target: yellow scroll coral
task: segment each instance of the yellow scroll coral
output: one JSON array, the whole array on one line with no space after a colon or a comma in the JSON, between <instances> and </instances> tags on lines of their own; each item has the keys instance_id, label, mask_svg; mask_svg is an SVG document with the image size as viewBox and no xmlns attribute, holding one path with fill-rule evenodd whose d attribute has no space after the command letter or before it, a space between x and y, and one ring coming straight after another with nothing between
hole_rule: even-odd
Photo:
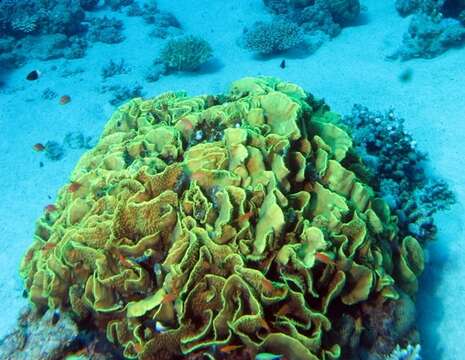
<instances>
[{"instance_id":1,"label":"yellow scroll coral","mask_svg":"<svg viewBox=\"0 0 465 360\"><path fill-rule=\"evenodd\" d=\"M337 318L358 315L360 305L373 299L396 299L399 287L412 294L417 288L416 278L423 269L422 250L414 238L398 239L395 221L386 205L352 170L353 157L346 156L353 145L350 137L337 124L337 117L295 85L270 78L246 78L234 83L230 94L220 97L210 96L188 97L182 93L167 93L149 100L135 99L120 107L109 121L98 144L82 157L71 176L75 187L62 187L54 210L38 220L34 243L22 261L21 272L31 301L39 307L62 308L105 329L108 339L122 346L125 357L144 359L174 359L202 353L212 357L225 345L242 345L249 353L268 352L299 360L338 359L345 349L338 342Z\"/></svg>"}]
</instances>

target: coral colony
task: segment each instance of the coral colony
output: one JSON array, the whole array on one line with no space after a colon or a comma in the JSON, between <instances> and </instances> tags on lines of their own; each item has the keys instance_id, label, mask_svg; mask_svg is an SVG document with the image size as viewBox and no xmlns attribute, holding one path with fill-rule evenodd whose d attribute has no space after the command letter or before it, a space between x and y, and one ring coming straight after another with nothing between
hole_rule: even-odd
<instances>
[{"instance_id":1,"label":"coral colony","mask_svg":"<svg viewBox=\"0 0 465 360\"><path fill-rule=\"evenodd\" d=\"M98 140L79 131L68 132L62 141L48 140L31 146L43 162L59 161L74 150L86 150L53 204L47 204L37 223L33 242L21 261L20 274L32 307L19 318L19 329L0 342L0 358L15 359L91 359L96 353L108 359L173 360L179 359L304 360L362 359L379 360L420 360L419 334L415 327L415 297L424 268L423 247L436 236L435 212L448 208L456 200L444 180L431 178L423 169L428 156L420 150L393 110L381 114L356 104L351 114L343 117L331 111L329 106L295 84L270 77L246 77L233 82L227 94L189 96L183 92L168 92L147 100L144 85L179 72L198 72L214 59L214 50L207 39L186 32L173 14L160 10L155 0L0 0L0 70L19 68L29 61L83 58L90 47L113 46L128 40L124 17L137 17L147 28L148 39L160 42L156 57L139 79L136 61L120 56L100 62L99 90L116 109ZM293 63L285 58L286 52L304 48L310 54L347 27L357 25L364 9L358 0L262 0L268 19L246 24L237 44L253 53L253 61L279 56L279 72L286 73ZM427 0L395 0L398 15L412 17L399 47L388 59L432 58L465 43L465 1ZM42 100L70 110L78 99L46 86L39 94ZM32 86L42 83L48 72L27 68L23 81ZM64 79L87 71L84 67L67 66L59 71ZM413 69L407 68L398 78L404 83L412 81Z\"/></svg>"},{"instance_id":2,"label":"coral colony","mask_svg":"<svg viewBox=\"0 0 465 360\"><path fill-rule=\"evenodd\" d=\"M415 341L416 332L412 324L412 299L418 288L418 278L424 267L422 247L413 236L402 236L390 208L362 179L366 167L356 154L351 137L339 124L341 118L296 85L271 78L243 78L233 83L227 95L189 97L184 93L166 93L148 100L137 98L121 106L110 119L97 145L83 156L70 176L71 183L63 187L53 208L38 219L34 242L23 258L20 273L24 280L28 297L38 310L55 309L72 314L78 324L93 324L130 359L222 358L226 355L240 359L266 358L311 360L345 358L362 348L371 355L380 350L387 356L398 342Z\"/></svg>"}]
</instances>

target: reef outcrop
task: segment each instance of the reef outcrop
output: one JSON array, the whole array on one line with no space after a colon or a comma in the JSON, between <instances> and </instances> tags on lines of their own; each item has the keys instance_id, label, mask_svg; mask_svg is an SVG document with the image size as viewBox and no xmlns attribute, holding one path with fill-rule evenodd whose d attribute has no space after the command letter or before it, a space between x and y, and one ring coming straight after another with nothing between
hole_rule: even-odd
<instances>
[{"instance_id":1,"label":"reef outcrop","mask_svg":"<svg viewBox=\"0 0 465 360\"><path fill-rule=\"evenodd\" d=\"M38 219L34 242L23 258L20 271L30 300L38 309L57 308L101 329L110 341L121 346L127 358L150 359L168 359L223 356L225 352L240 352L243 359L267 352L298 360L337 359L360 346L361 334L374 320L365 316L366 309L377 308L415 294L424 265L422 248L414 237L399 237L397 222L386 203L363 181L364 165L353 149L351 137L339 126L340 117L296 85L271 78L244 78L233 83L227 95L189 97L184 93L166 93L151 99L136 98L121 106L109 120L97 145L83 156L70 176L71 183L61 188L55 207Z\"/></svg>"}]
</instances>

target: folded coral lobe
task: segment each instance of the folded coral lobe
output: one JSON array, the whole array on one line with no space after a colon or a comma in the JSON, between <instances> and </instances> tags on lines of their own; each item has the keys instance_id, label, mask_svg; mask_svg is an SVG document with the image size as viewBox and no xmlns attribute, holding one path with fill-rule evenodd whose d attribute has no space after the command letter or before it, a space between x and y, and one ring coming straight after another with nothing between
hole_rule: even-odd
<instances>
[{"instance_id":1,"label":"folded coral lobe","mask_svg":"<svg viewBox=\"0 0 465 360\"><path fill-rule=\"evenodd\" d=\"M34 242L22 262L20 270L31 301L39 307L60 308L74 313L78 319L90 321L105 331L109 340L121 346L126 357L144 359L174 359L203 354L215 357L221 348L253 356L258 353L280 354L289 359L338 359L352 346L350 337L359 335L362 304L396 300L401 290L413 295L417 288L416 280L423 268L422 249L414 238L398 239L396 222L387 206L356 174L361 162L353 151L351 138L338 124L339 117L296 85L271 78L243 78L232 84L230 93L225 95L188 97L185 93L166 93L148 100L137 98L120 107L108 122L98 144L83 156L70 177L81 185L77 192L69 192L66 185L60 191L55 211L38 219ZM359 325L351 336L338 324L343 317Z\"/></svg>"}]
</instances>

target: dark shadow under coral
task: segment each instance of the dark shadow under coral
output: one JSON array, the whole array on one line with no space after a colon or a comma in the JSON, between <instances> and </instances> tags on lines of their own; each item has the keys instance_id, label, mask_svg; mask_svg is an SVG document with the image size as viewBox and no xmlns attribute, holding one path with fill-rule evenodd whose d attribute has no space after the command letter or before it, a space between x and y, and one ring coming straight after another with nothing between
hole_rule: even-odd
<instances>
[{"instance_id":1,"label":"dark shadow under coral","mask_svg":"<svg viewBox=\"0 0 465 360\"><path fill-rule=\"evenodd\" d=\"M353 21L343 24L343 28L347 28L363 26L369 24L370 22L370 18L368 15L367 11L362 11L358 17Z\"/></svg>"},{"instance_id":2,"label":"dark shadow under coral","mask_svg":"<svg viewBox=\"0 0 465 360\"><path fill-rule=\"evenodd\" d=\"M438 329L444 315L444 307L439 296L437 294L437 290L442 280L444 269L444 265L449 259L449 255L445 253L438 241L430 244L427 248L430 255L430 259L420 280L419 291L417 295L417 323L421 338L422 352L422 356L424 360L443 359L443 349L439 341L440 337Z\"/></svg>"},{"instance_id":3,"label":"dark shadow under coral","mask_svg":"<svg viewBox=\"0 0 465 360\"><path fill-rule=\"evenodd\" d=\"M445 17L447 17L458 18L463 11L465 11L465 6L462 0L445 0L443 5L441 9L441 11Z\"/></svg>"},{"instance_id":4,"label":"dark shadow under coral","mask_svg":"<svg viewBox=\"0 0 465 360\"><path fill-rule=\"evenodd\" d=\"M217 58L213 58L213 59L202 65L196 72L192 72L191 74L199 75L206 74L214 73L219 71L223 69L224 68L224 64L221 60Z\"/></svg>"}]
</instances>

